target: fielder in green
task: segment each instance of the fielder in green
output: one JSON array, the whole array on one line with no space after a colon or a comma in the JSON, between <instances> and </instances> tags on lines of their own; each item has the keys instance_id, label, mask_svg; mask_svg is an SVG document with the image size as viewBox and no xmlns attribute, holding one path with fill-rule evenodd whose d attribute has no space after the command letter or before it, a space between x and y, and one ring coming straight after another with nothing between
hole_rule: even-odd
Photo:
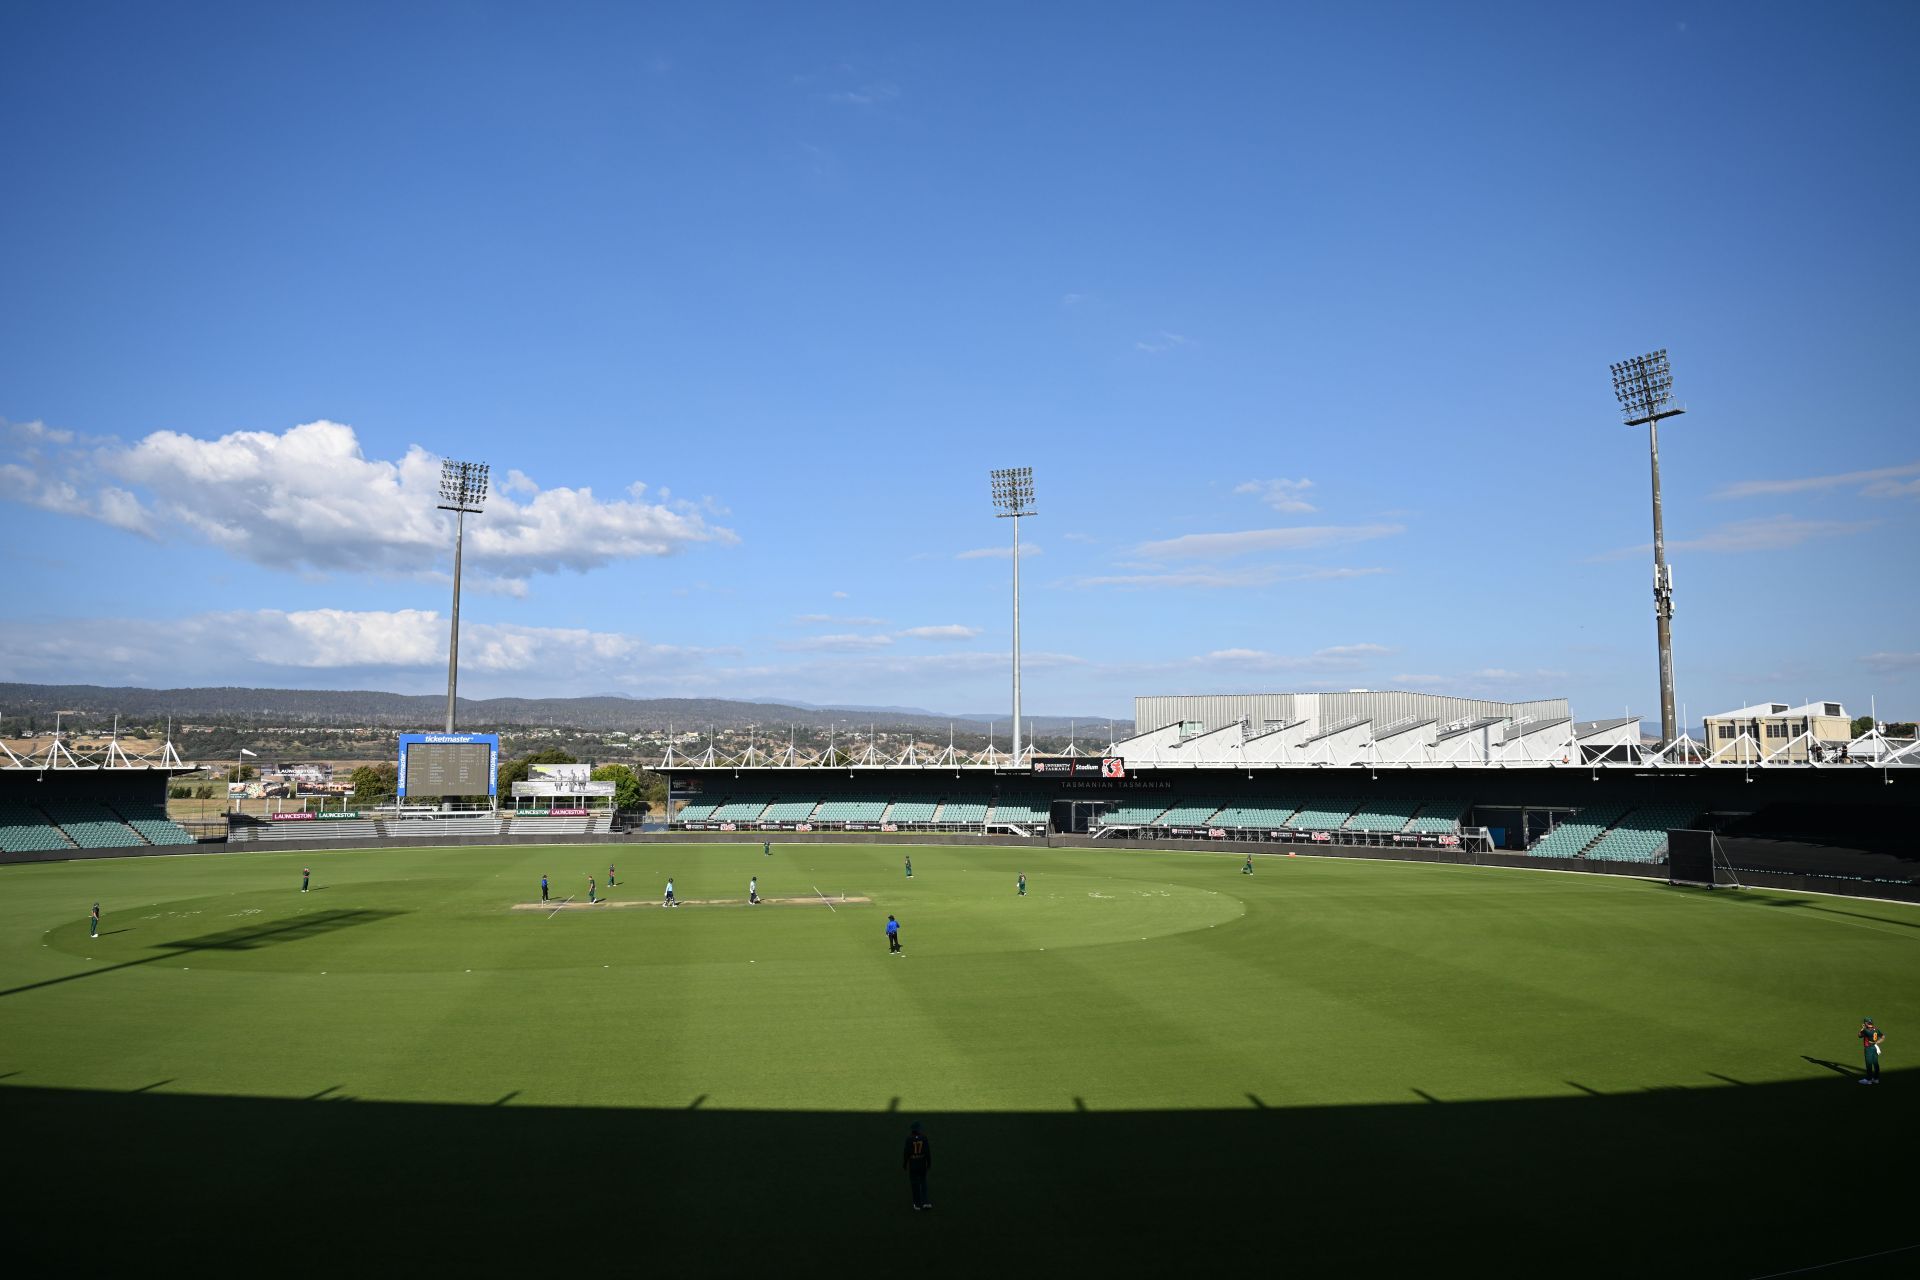
<instances>
[{"instance_id":1,"label":"fielder in green","mask_svg":"<svg viewBox=\"0 0 1920 1280\"><path fill-rule=\"evenodd\" d=\"M1871 1018L1865 1018L1858 1034L1863 1050L1865 1071L1858 1081L1862 1084L1879 1084L1881 1077L1881 1045L1885 1038L1884 1034L1875 1024Z\"/></svg>"},{"instance_id":2,"label":"fielder in green","mask_svg":"<svg viewBox=\"0 0 1920 1280\"><path fill-rule=\"evenodd\" d=\"M914 876L910 855L905 857L904 865L905 867L905 878L911 878Z\"/></svg>"},{"instance_id":3,"label":"fielder in green","mask_svg":"<svg viewBox=\"0 0 1920 1280\"><path fill-rule=\"evenodd\" d=\"M1251 875L1254 873L1254 864L1250 852L1246 857L1242 870L1242 874Z\"/></svg>"},{"instance_id":4,"label":"fielder in green","mask_svg":"<svg viewBox=\"0 0 1920 1280\"><path fill-rule=\"evenodd\" d=\"M763 842L763 856L771 857L771 847L770 842Z\"/></svg>"},{"instance_id":5,"label":"fielder in green","mask_svg":"<svg viewBox=\"0 0 1920 1280\"><path fill-rule=\"evenodd\" d=\"M1027 878L1023 871L1018 874L1017 886L1018 890L1018 895L1023 897L1027 895Z\"/></svg>"}]
</instances>

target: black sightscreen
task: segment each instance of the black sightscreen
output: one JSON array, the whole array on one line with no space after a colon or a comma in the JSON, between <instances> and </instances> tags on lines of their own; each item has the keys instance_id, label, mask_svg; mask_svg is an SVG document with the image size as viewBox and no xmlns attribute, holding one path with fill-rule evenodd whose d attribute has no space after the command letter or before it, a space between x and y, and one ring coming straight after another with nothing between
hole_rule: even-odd
<instances>
[{"instance_id":1,"label":"black sightscreen","mask_svg":"<svg viewBox=\"0 0 1920 1280\"><path fill-rule=\"evenodd\" d=\"M1682 829L1669 831L1669 880L1678 883L1715 884L1713 848L1713 832L1701 830Z\"/></svg>"}]
</instances>

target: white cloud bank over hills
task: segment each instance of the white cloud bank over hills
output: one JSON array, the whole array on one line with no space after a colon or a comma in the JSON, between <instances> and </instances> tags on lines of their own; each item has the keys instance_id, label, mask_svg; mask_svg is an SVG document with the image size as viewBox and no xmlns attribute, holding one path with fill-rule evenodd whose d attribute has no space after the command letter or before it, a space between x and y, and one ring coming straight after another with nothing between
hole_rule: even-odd
<instances>
[{"instance_id":1,"label":"white cloud bank over hills","mask_svg":"<svg viewBox=\"0 0 1920 1280\"><path fill-rule=\"evenodd\" d=\"M416 573L438 567L449 556L448 515L437 510L440 458L415 445L397 460L368 458L351 426L319 420L278 433L246 430L209 440L173 431L157 431L130 445L115 440L76 445L47 430L12 429L20 459L0 466L0 498L103 523L159 540L182 537L215 546L243 559L278 568ZM662 494L649 501L644 484L633 483L618 497L602 498L588 488L543 488L522 473L510 472L495 485L483 516L468 522L465 555L479 572L508 581L567 570L586 571L621 560L672 554L701 543L725 545L739 541L731 530L709 522L707 509Z\"/></svg>"}]
</instances>

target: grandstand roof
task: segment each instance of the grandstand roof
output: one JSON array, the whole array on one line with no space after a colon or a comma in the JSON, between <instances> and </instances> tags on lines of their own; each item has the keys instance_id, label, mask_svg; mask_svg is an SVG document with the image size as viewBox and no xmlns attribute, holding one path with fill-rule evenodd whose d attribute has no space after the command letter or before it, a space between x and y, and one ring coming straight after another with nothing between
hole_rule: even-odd
<instances>
[{"instance_id":1,"label":"grandstand roof","mask_svg":"<svg viewBox=\"0 0 1920 1280\"><path fill-rule=\"evenodd\" d=\"M1574 733L1577 738L1589 736L1637 724L1641 718L1636 716L1625 716L1574 723Z\"/></svg>"}]
</instances>

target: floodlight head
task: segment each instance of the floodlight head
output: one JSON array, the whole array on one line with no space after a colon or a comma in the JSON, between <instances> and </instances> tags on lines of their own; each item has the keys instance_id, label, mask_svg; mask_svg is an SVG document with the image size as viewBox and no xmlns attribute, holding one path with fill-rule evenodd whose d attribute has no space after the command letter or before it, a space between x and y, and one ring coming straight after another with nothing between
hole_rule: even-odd
<instances>
[{"instance_id":1,"label":"floodlight head","mask_svg":"<svg viewBox=\"0 0 1920 1280\"><path fill-rule=\"evenodd\" d=\"M444 509L478 512L487 497L489 464L443 460L440 484L440 495Z\"/></svg>"},{"instance_id":2,"label":"floodlight head","mask_svg":"<svg viewBox=\"0 0 1920 1280\"><path fill-rule=\"evenodd\" d=\"M1025 514L1031 510L1035 498L1032 467L990 469L990 483L993 504L1003 511L1013 514Z\"/></svg>"},{"instance_id":3,"label":"floodlight head","mask_svg":"<svg viewBox=\"0 0 1920 1280\"><path fill-rule=\"evenodd\" d=\"M1615 393L1621 405L1624 420L1630 425L1637 425L1657 416L1668 416L1663 412L1671 406L1672 378L1667 351L1662 349L1613 364L1611 370Z\"/></svg>"}]
</instances>

